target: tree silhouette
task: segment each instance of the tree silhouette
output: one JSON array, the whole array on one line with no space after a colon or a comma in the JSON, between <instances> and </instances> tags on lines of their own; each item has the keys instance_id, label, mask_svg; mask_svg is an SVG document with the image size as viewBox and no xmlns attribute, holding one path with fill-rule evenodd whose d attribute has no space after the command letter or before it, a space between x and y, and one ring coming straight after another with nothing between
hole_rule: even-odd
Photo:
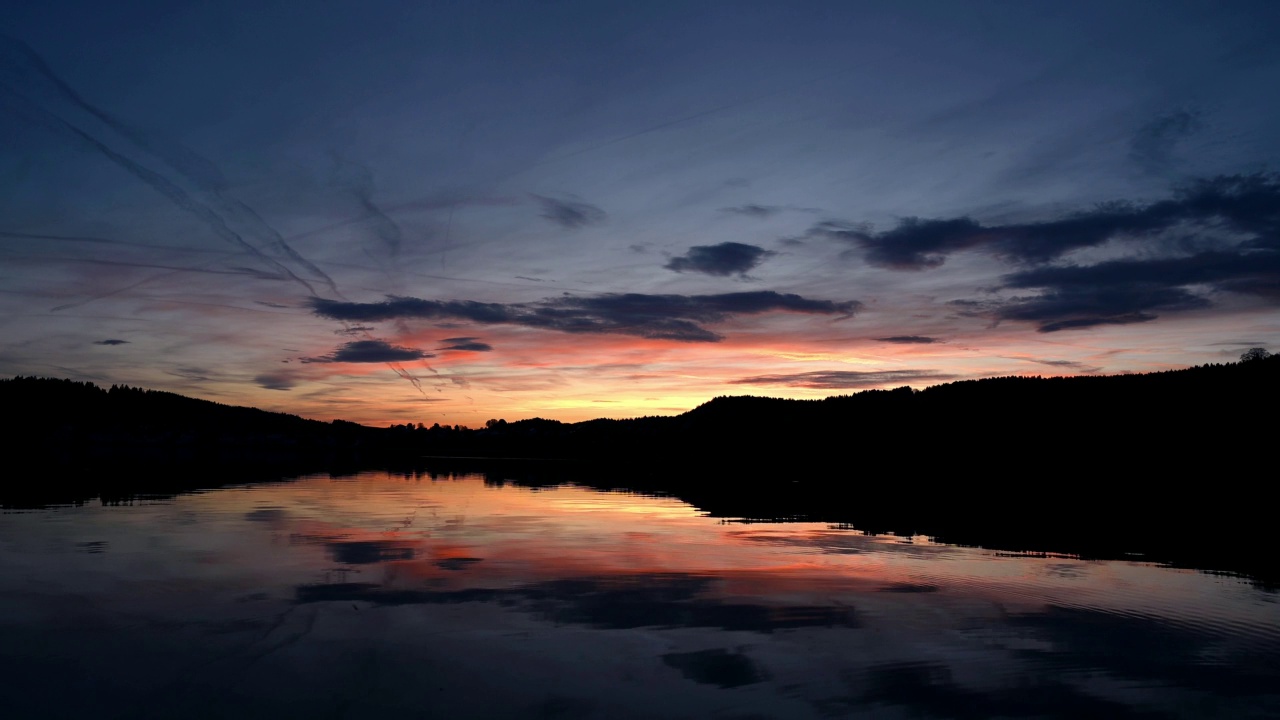
<instances>
[{"instance_id":1,"label":"tree silhouette","mask_svg":"<svg viewBox=\"0 0 1280 720\"><path fill-rule=\"evenodd\" d=\"M1260 347L1253 347L1243 353L1240 357L1240 362L1247 362L1259 360L1263 360L1271 356L1270 352L1264 348Z\"/></svg>"}]
</instances>

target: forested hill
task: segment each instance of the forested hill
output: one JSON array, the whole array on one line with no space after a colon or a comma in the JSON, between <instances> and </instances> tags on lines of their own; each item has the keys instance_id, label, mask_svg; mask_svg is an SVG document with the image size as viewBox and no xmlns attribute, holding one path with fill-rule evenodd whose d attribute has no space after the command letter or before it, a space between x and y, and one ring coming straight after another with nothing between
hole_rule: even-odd
<instances>
[{"instance_id":1,"label":"forested hill","mask_svg":"<svg viewBox=\"0 0 1280 720\"><path fill-rule=\"evenodd\" d=\"M435 454L592 457L633 461L676 458L682 463L773 469L815 466L882 474L966 470L986 476L1086 468L1141 472L1198 467L1220 471L1252 468L1270 445L1280 393L1280 355L1263 359L1148 374L1048 378L1006 377L948 383L917 391L907 388L868 391L818 400L790 400L755 397L719 397L679 416L563 423L545 420L491 421L485 430L433 441L430 431L421 433L423 445Z\"/></svg>"},{"instance_id":2,"label":"forested hill","mask_svg":"<svg viewBox=\"0 0 1280 720\"><path fill-rule=\"evenodd\" d=\"M0 402L11 419L3 444L14 467L0 483L0 508L117 499L317 472L343 472L384 466L436 475L483 471L491 482L539 485L566 483L672 494L715 516L770 519L799 518L937 536L950 542L1123 557L1134 551L1190 566L1239 570L1280 582L1280 569L1271 553L1275 515L1265 490L1276 474L1276 408L1280 395L1280 356L1141 375L1058 378L1007 377L949 383L919 391L903 388L808 401L722 396L678 416L563 423L546 419L494 420L477 429L420 424L372 428L341 421L323 422L152 391L28 377L0 381ZM572 459L570 463L514 462L514 458ZM456 456L499 458L484 466Z\"/></svg>"},{"instance_id":3,"label":"forested hill","mask_svg":"<svg viewBox=\"0 0 1280 720\"><path fill-rule=\"evenodd\" d=\"M139 465L175 465L196 464L210 468L232 465L293 466L303 458L311 468L322 469L329 462L358 461L365 451L379 449L385 432L340 420L329 423L251 408L231 406L165 392L120 386L105 389L88 382L30 377L0 380L0 402L11 421L3 436L10 461L28 463L46 470L98 466L104 463L126 462Z\"/></svg>"},{"instance_id":4,"label":"forested hill","mask_svg":"<svg viewBox=\"0 0 1280 720\"><path fill-rule=\"evenodd\" d=\"M1253 360L1148 374L1043 378L1006 377L948 383L921 390L875 390L817 400L791 400L745 396L716 398L682 415L568 423L536 418L516 421L493 420L477 430L420 423L374 429L343 421L327 422L128 387L100 388L88 382L22 377L0 381L0 399L13 423L5 436L13 458L39 453L48 461L62 464L119 459L135 461L249 463L305 457L310 463L363 462L428 455L563 458L668 462L723 467L778 468L816 466L895 472L971 469L989 475L1088 467L1137 472L1195 468L1222 471L1251 469L1272 443L1277 402L1280 398L1280 355Z\"/></svg>"}]
</instances>

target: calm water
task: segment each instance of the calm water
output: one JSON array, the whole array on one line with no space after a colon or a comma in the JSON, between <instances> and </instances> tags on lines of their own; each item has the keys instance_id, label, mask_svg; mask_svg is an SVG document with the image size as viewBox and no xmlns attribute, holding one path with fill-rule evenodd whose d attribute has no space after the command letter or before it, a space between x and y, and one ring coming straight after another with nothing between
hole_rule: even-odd
<instances>
[{"instance_id":1,"label":"calm water","mask_svg":"<svg viewBox=\"0 0 1280 720\"><path fill-rule=\"evenodd\" d=\"M569 487L539 490L486 486L477 475L437 480L378 474L226 489L124 506L92 505L0 514L0 704L6 717L643 718L1280 717L1280 598L1243 580L1144 564L1019 555L934 544L923 538L879 537L825 524L743 524L709 518L680 501Z\"/></svg>"}]
</instances>

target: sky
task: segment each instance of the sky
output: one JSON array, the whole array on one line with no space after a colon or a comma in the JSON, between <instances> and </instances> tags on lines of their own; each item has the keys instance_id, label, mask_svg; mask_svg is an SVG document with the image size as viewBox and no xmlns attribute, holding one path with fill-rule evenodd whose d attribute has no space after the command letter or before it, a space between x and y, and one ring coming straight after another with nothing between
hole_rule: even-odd
<instances>
[{"instance_id":1,"label":"sky","mask_svg":"<svg viewBox=\"0 0 1280 720\"><path fill-rule=\"evenodd\" d=\"M1280 173L1280 4L1272 2L529 2L47 2L0 7L0 377L33 375L137 386L327 420L481 426L487 419L628 417L677 414L723 394L809 398L995 376L1143 372L1233 361L1250 346L1280 350Z\"/></svg>"}]
</instances>

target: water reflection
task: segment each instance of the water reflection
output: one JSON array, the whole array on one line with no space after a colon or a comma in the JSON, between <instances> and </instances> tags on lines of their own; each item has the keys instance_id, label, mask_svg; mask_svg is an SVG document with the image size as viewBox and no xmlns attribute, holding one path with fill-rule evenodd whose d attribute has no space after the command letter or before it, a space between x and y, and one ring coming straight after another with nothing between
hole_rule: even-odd
<instances>
[{"instance_id":1,"label":"water reflection","mask_svg":"<svg viewBox=\"0 0 1280 720\"><path fill-rule=\"evenodd\" d=\"M484 482L478 475L438 480L367 474L338 480L322 477L115 506L91 505L0 515L0 700L14 717L77 717L88 713L127 717L385 716L390 713L479 717L1272 717L1280 715L1280 608L1274 595L1239 580L1142 564L988 552L822 524L733 523L708 518L681 501L567 487L538 490Z\"/></svg>"}]
</instances>

